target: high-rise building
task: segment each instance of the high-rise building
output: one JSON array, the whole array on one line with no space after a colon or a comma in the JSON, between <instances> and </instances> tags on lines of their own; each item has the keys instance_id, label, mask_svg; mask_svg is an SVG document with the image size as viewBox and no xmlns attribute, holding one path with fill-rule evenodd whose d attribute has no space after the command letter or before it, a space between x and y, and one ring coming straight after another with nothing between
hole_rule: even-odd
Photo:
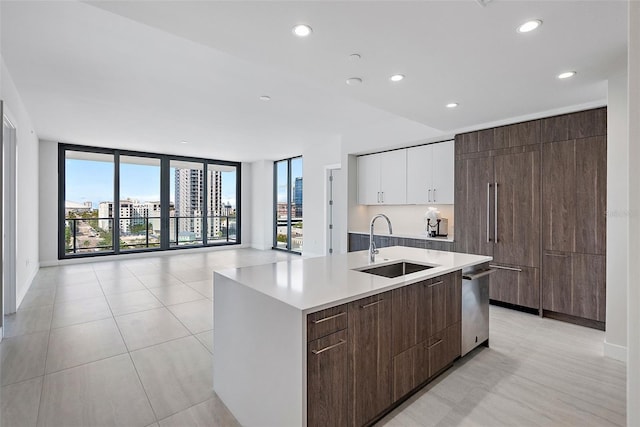
<instances>
[{"instance_id":1,"label":"high-rise building","mask_svg":"<svg viewBox=\"0 0 640 427\"><path fill-rule=\"evenodd\" d=\"M303 214L303 177L296 177L293 190L293 216L297 218L302 218Z\"/></svg>"},{"instance_id":2,"label":"high-rise building","mask_svg":"<svg viewBox=\"0 0 640 427\"><path fill-rule=\"evenodd\" d=\"M175 213L178 223L178 232L193 233L197 239L201 239L203 234L203 214L204 202L203 198L204 174L203 170L197 169L181 169L175 168ZM207 179L207 187L208 237L218 236L220 229L220 218L222 207L221 199L222 185L221 172L209 169Z\"/></svg>"}]
</instances>

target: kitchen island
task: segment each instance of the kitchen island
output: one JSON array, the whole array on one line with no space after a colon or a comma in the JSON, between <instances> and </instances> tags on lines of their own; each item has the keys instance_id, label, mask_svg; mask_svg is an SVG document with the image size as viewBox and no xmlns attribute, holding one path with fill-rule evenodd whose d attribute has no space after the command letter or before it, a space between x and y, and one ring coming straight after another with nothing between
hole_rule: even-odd
<instances>
[{"instance_id":1,"label":"kitchen island","mask_svg":"<svg viewBox=\"0 0 640 427\"><path fill-rule=\"evenodd\" d=\"M448 367L460 353L460 282L462 269L490 261L492 257L401 247L382 248L372 264L367 251L324 257L292 260L271 264L218 271L214 273L214 390L243 426L365 425ZM387 266L401 261L410 262L405 273L395 277L386 277L361 271L373 267L382 267L382 274L393 274ZM415 266L426 269L414 272Z\"/></svg>"}]
</instances>

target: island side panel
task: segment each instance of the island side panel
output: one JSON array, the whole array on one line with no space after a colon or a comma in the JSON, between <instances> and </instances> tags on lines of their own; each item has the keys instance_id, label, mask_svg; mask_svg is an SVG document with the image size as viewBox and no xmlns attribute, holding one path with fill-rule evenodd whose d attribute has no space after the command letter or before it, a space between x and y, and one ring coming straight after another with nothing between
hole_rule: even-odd
<instances>
[{"instance_id":1,"label":"island side panel","mask_svg":"<svg viewBox=\"0 0 640 427\"><path fill-rule=\"evenodd\" d=\"M243 426L305 426L306 409L303 405L306 397L304 367L306 343L303 328L303 316L301 311L256 291L214 272L214 324L213 337L214 341L213 384L216 393Z\"/></svg>"}]
</instances>

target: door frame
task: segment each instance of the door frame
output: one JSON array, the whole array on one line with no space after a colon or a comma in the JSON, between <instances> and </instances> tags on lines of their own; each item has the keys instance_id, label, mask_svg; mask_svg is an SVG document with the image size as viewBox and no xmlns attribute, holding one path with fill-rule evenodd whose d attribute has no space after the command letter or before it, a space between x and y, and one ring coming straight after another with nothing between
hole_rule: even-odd
<instances>
[{"instance_id":1,"label":"door frame","mask_svg":"<svg viewBox=\"0 0 640 427\"><path fill-rule=\"evenodd\" d=\"M3 136L2 140L3 150L3 178L2 210L3 265L2 272L3 290L2 301L3 315L16 312L16 251L17 247L16 232L16 204L17 200L16 195L16 163L17 157L16 130L15 121L4 107L2 112Z\"/></svg>"},{"instance_id":2,"label":"door frame","mask_svg":"<svg viewBox=\"0 0 640 427\"><path fill-rule=\"evenodd\" d=\"M324 178L324 219L325 229L323 249L323 255L331 255L336 252L335 249L337 240L334 233L335 227L333 227L335 224L335 199L333 189L333 171L337 170L341 170L341 164L333 164L329 165L325 165ZM334 201L333 205L330 205L330 201Z\"/></svg>"}]
</instances>

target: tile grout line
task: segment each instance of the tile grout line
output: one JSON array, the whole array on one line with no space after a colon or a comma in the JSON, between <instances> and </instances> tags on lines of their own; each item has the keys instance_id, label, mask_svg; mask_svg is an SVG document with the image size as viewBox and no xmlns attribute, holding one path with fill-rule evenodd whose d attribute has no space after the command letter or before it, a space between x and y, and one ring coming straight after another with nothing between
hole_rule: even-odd
<instances>
[{"instance_id":1,"label":"tile grout line","mask_svg":"<svg viewBox=\"0 0 640 427\"><path fill-rule=\"evenodd\" d=\"M49 348L50 346L53 317L54 308L52 307L51 313L51 317L49 331L47 339L47 347L45 353L43 371L43 375L38 407L38 411L36 419L36 424L38 426L41 415L41 411L43 406L44 388L46 380L46 370ZM56 289L54 295L54 302L57 295L57 291L58 287L56 283Z\"/></svg>"},{"instance_id":2,"label":"tile grout line","mask_svg":"<svg viewBox=\"0 0 640 427\"><path fill-rule=\"evenodd\" d=\"M114 322L119 333L126 350L126 354L127 354L132 365L135 371L140 385L144 393L156 423L158 422L158 417L154 408L151 402L147 391L141 378L136 365L132 357L131 352L123 335L119 325L114 315L111 307L105 295L105 299L110 311Z\"/></svg>"}]
</instances>

